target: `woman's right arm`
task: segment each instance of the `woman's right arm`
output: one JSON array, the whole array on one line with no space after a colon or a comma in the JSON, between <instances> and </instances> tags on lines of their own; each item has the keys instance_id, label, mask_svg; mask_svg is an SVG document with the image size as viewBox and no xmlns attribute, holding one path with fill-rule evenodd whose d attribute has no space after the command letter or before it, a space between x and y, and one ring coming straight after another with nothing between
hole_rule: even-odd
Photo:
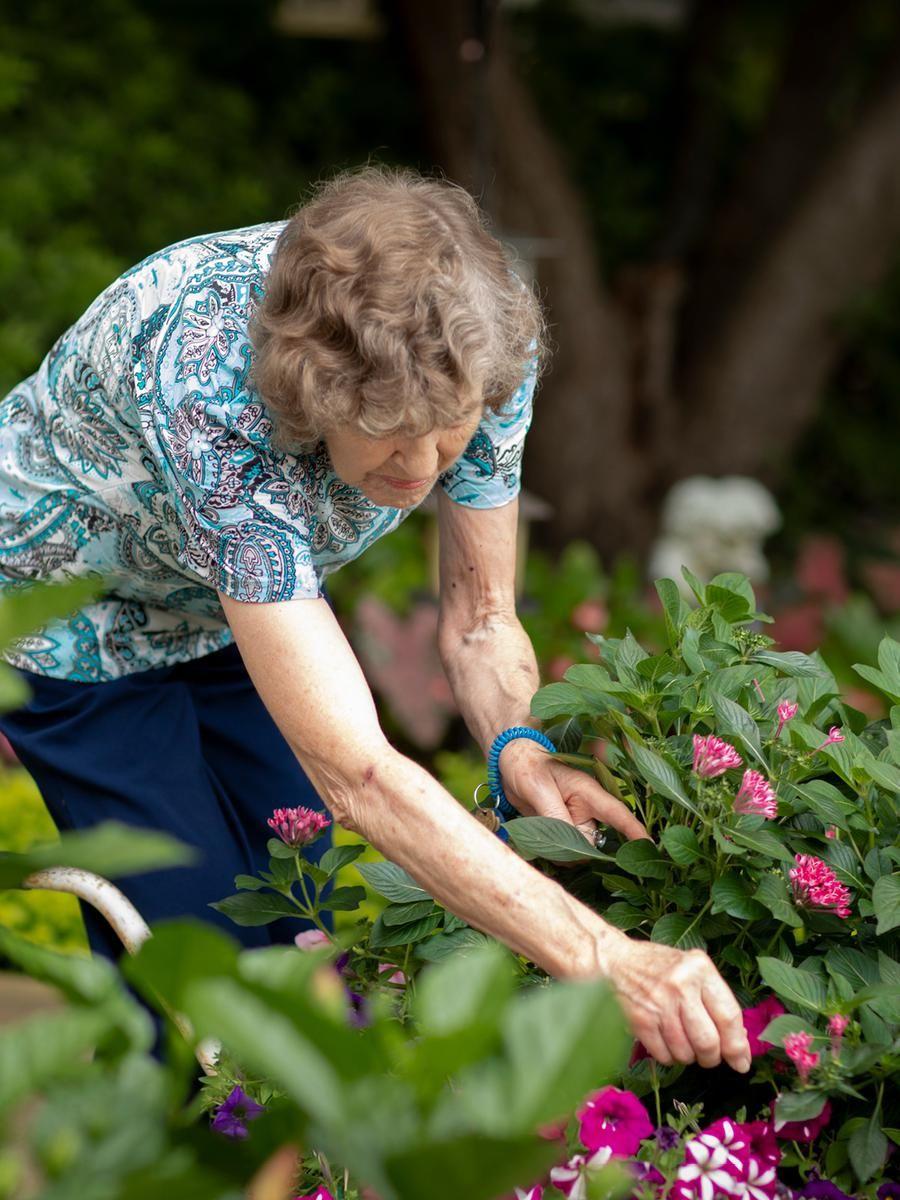
<instances>
[{"instance_id":1,"label":"woman's right arm","mask_svg":"<svg viewBox=\"0 0 900 1200\"><path fill-rule=\"evenodd\" d=\"M262 700L338 823L362 836L411 875L446 908L560 978L604 976L616 987L635 1035L660 1062L697 1060L711 1067L723 1058L741 1071L749 1068L750 1058L739 1007L706 955L629 939L508 848L461 807L429 773L391 747L380 728L372 696L355 657L325 600L307 599L264 604L238 602L220 593L222 605L249 673Z\"/></svg>"}]
</instances>

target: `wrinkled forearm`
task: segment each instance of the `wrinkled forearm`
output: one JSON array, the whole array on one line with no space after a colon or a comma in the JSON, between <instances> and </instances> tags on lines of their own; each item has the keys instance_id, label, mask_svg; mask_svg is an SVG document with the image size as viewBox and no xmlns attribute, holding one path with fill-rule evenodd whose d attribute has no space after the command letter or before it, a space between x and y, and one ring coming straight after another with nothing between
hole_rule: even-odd
<instances>
[{"instance_id":1,"label":"wrinkled forearm","mask_svg":"<svg viewBox=\"0 0 900 1200\"><path fill-rule=\"evenodd\" d=\"M443 617L438 635L441 658L456 701L470 731L486 753L497 734L514 725L536 725L530 714L531 699L539 685L538 667L530 640L514 612L483 615L466 625Z\"/></svg>"},{"instance_id":2,"label":"wrinkled forearm","mask_svg":"<svg viewBox=\"0 0 900 1200\"><path fill-rule=\"evenodd\" d=\"M340 822L359 833L412 876L445 907L475 927L496 938L558 978L606 975L608 962L626 938L555 883L524 861L466 812L427 772L395 751L387 750L350 792L348 808L334 812Z\"/></svg>"}]
</instances>

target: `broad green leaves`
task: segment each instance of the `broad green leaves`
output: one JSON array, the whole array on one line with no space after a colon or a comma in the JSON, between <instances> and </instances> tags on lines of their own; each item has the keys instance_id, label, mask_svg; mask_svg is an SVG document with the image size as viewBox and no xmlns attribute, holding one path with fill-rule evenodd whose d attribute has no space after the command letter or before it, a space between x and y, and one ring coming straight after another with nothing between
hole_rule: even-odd
<instances>
[{"instance_id":1,"label":"broad green leaves","mask_svg":"<svg viewBox=\"0 0 900 1200\"><path fill-rule=\"evenodd\" d=\"M597 848L576 828L566 821L547 817L526 817L512 819L505 825L511 842L522 856L527 859L543 858L551 861L570 862L592 859L609 862L611 857Z\"/></svg>"}]
</instances>

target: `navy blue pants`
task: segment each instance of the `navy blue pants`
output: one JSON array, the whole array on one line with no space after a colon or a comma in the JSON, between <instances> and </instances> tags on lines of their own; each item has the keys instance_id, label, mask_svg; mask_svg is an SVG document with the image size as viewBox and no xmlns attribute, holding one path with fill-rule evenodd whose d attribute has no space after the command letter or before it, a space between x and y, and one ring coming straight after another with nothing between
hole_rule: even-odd
<instances>
[{"instance_id":1,"label":"navy blue pants","mask_svg":"<svg viewBox=\"0 0 900 1200\"><path fill-rule=\"evenodd\" d=\"M59 830L85 829L106 818L167 832L200 851L197 864L128 877L115 881L149 923L166 918L192 916L219 925L248 947L289 941L310 922L285 918L263 927L239 927L207 905L234 893L234 875L264 870L268 862L266 843L274 835L265 822L275 808L305 806L323 810L322 803L255 690L235 644L194 661L145 671L102 683L76 683L21 671L33 693L26 707L0 715L0 726L38 787ZM85 922L92 950L114 959L123 947L103 918L84 904ZM306 853L315 862L330 845L330 828Z\"/></svg>"}]
</instances>

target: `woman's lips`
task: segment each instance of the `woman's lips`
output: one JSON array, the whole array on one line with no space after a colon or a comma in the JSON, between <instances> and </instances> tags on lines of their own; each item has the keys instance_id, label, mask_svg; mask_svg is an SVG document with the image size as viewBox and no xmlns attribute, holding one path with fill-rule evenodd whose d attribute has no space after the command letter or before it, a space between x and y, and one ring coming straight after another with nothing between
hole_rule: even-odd
<instances>
[{"instance_id":1,"label":"woman's lips","mask_svg":"<svg viewBox=\"0 0 900 1200\"><path fill-rule=\"evenodd\" d=\"M397 479L384 475L380 477L391 486L403 490L417 490L429 483L429 479L417 480L405 480Z\"/></svg>"}]
</instances>

